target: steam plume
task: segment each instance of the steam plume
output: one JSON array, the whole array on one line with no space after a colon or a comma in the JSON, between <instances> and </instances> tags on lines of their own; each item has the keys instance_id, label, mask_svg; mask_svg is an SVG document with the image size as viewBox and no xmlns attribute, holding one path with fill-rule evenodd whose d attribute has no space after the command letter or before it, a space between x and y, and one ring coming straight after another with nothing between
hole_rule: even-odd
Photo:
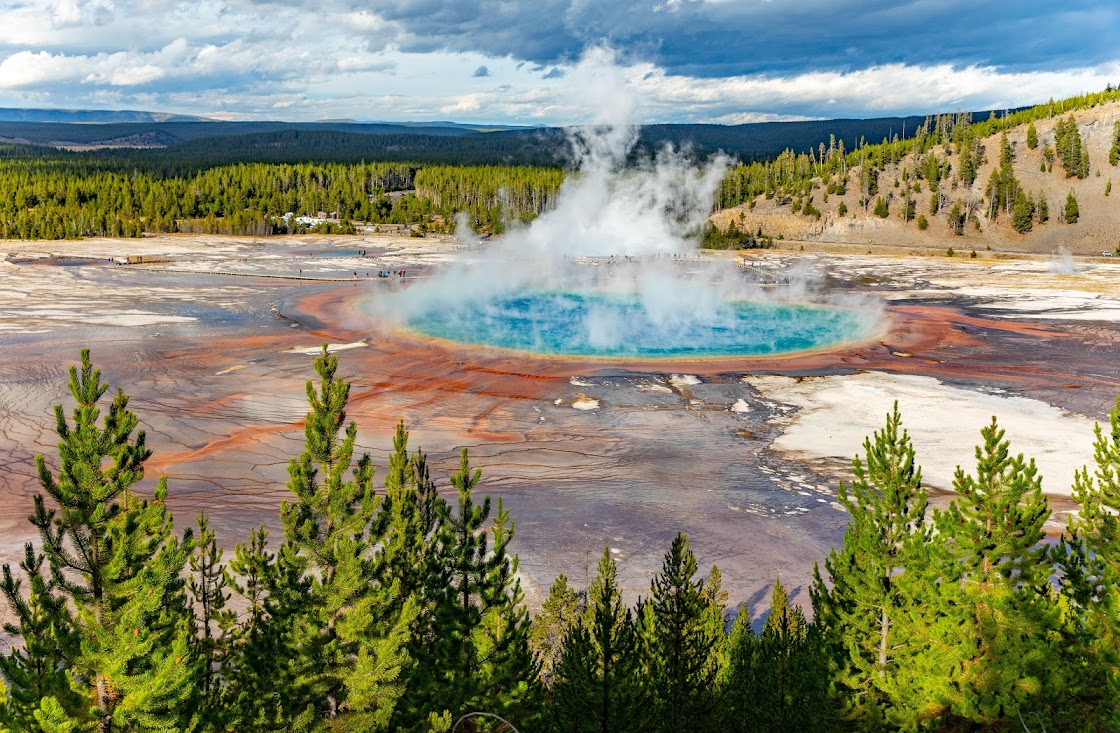
<instances>
[{"instance_id":1,"label":"steam plume","mask_svg":"<svg viewBox=\"0 0 1120 733\"><path fill-rule=\"evenodd\" d=\"M666 147L647 159L631 160L639 131L633 123L639 102L607 49L592 49L566 78L569 93L595 112L591 124L571 129L569 136L578 170L564 180L553 210L544 213L527 225L515 225L496 242L462 257L435 276L374 307L382 317L394 314L406 323L434 312L455 314L466 300L490 308L506 307L508 294L532 290L624 293L638 298L644 319L685 333L698 324L734 323L728 300L759 296L759 288L737 273L729 260L705 263L696 256L697 238L712 209L714 197L731 161L722 154L698 165L680 151ZM632 334L617 312L591 306L578 325L588 342L602 349L621 344ZM457 219L460 239L478 242L465 217Z\"/></svg>"}]
</instances>

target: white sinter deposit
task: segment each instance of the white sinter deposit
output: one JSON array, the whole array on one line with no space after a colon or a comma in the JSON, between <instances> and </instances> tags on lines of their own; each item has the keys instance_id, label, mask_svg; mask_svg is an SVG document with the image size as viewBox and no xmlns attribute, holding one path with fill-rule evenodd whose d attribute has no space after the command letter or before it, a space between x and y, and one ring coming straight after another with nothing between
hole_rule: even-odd
<instances>
[{"instance_id":1,"label":"white sinter deposit","mask_svg":"<svg viewBox=\"0 0 1120 733\"><path fill-rule=\"evenodd\" d=\"M954 471L959 464L967 473L975 473L974 447L981 441L980 431L995 415L1011 443L1011 452L1034 458L1043 478L1043 489L1047 494L1070 495L1074 472L1093 461L1093 421L1034 399L982 392L950 386L930 377L873 372L850 375L798 378L778 376L748 376L742 380L756 389L764 399L797 407L796 412L771 419L784 430L771 446L797 459L850 459L863 452L863 438L882 428L894 402L898 401L904 426L910 434L925 483L940 489L951 489Z\"/></svg>"}]
</instances>

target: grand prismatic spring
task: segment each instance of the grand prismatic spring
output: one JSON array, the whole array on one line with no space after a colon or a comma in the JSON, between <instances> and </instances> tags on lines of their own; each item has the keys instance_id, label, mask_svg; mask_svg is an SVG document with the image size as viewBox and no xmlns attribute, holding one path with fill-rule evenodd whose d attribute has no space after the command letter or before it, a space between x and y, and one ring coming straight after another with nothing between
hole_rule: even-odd
<instances>
[{"instance_id":1,"label":"grand prismatic spring","mask_svg":"<svg viewBox=\"0 0 1120 733\"><path fill-rule=\"evenodd\" d=\"M848 340L866 338L871 332L866 320L856 311L832 307L760 302L723 302L704 318L660 318L632 294L587 294L556 292L533 292L509 295L500 299L463 303L457 310L433 309L409 321L409 326L420 333L467 344L500 347L551 356L579 357L683 359L701 357L764 356L820 349Z\"/></svg>"}]
</instances>

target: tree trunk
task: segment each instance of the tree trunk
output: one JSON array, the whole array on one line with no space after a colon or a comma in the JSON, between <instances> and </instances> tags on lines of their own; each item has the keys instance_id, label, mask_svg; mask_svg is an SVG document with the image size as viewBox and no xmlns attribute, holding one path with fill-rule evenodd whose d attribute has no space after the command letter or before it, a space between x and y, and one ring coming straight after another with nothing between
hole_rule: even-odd
<instances>
[{"instance_id":1,"label":"tree trunk","mask_svg":"<svg viewBox=\"0 0 1120 733\"><path fill-rule=\"evenodd\" d=\"M885 675L887 660L888 639L890 624L886 609L884 606L881 610L880 629L880 640L878 656L879 675L881 680Z\"/></svg>"}]
</instances>

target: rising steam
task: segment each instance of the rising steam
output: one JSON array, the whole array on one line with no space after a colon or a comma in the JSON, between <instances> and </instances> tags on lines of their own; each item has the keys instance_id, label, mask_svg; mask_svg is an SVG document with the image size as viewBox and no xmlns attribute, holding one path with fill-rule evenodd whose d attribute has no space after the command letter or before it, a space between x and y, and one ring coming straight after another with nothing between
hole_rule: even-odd
<instances>
[{"instance_id":1,"label":"rising steam","mask_svg":"<svg viewBox=\"0 0 1120 733\"><path fill-rule=\"evenodd\" d=\"M647 160L630 160L640 130L633 123L639 102L606 49L590 50L567 78L571 95L596 112L591 124L570 129L569 138L578 170L564 180L554 207L527 225L515 225L496 242L468 253L428 280L418 283L402 293L372 304L377 316L408 324L437 312L444 323L458 312L500 309L517 300L510 295L528 291L619 294L636 298L646 321L684 334L695 333L694 327L732 327L735 322L731 301L760 297L761 289L736 271L729 259L708 263L697 258L697 238L712 209L714 197L731 161L721 154L699 165L680 151L666 147ZM581 311L577 327L588 343L603 349L619 346L635 335L617 311L592 306ZM460 240L478 242L465 216L457 218ZM523 328L534 328L533 313L509 313ZM793 287L783 289L784 297L803 294L809 280L802 278Z\"/></svg>"},{"instance_id":2,"label":"rising steam","mask_svg":"<svg viewBox=\"0 0 1120 733\"><path fill-rule=\"evenodd\" d=\"M1072 255L1064 246L1059 246L1058 251L1051 256L1048 269L1050 273L1061 274L1076 274L1078 271Z\"/></svg>"}]
</instances>

